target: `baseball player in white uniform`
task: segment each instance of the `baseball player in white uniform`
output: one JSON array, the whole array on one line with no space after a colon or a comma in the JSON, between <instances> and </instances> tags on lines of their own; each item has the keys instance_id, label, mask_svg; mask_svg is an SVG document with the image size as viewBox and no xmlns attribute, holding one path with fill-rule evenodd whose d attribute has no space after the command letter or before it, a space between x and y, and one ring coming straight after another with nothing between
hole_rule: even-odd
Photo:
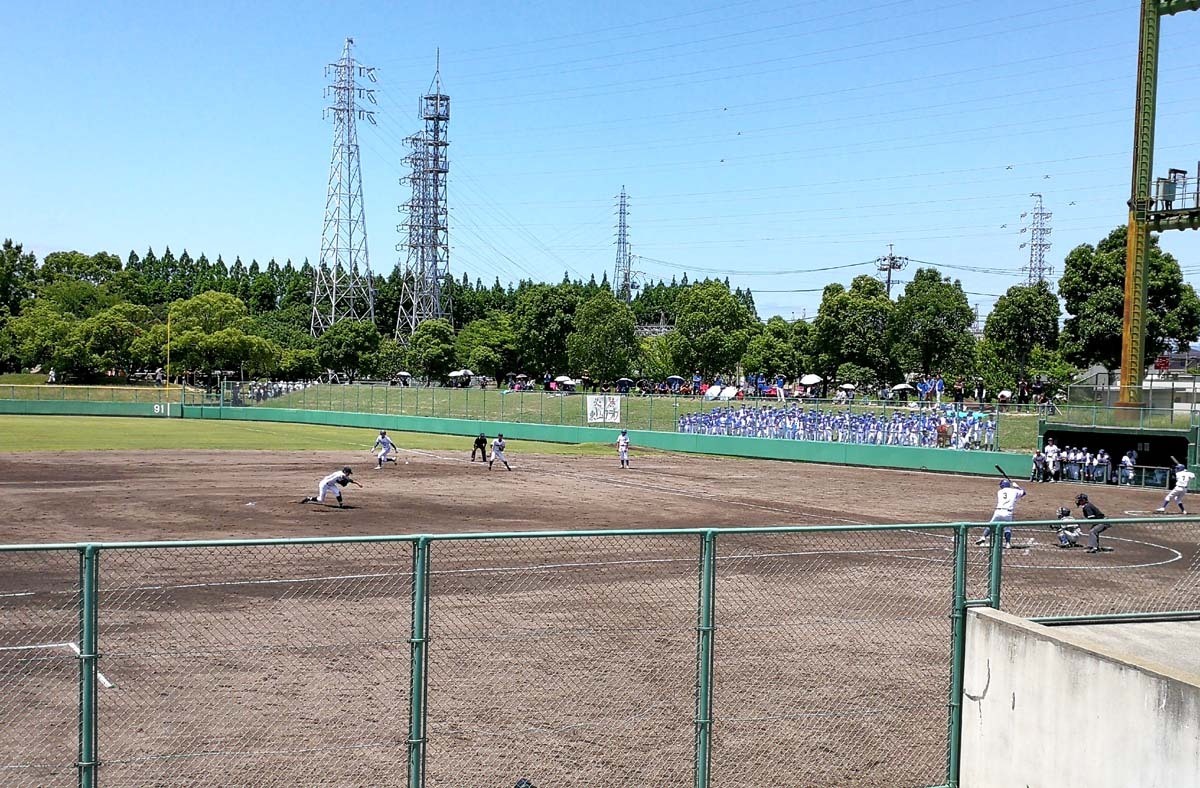
<instances>
[{"instance_id":1,"label":"baseball player in white uniform","mask_svg":"<svg viewBox=\"0 0 1200 788\"><path fill-rule=\"evenodd\" d=\"M334 493L338 508L344 508L342 496L340 488L352 483L362 488L362 485L352 478L352 469L347 466L338 471L334 472L321 479L318 485L318 493L316 497L305 497L300 503L323 503L327 494Z\"/></svg>"},{"instance_id":2,"label":"baseball player in white uniform","mask_svg":"<svg viewBox=\"0 0 1200 788\"><path fill-rule=\"evenodd\" d=\"M375 469L382 469L384 462L396 462L396 459L390 456L394 452L398 451L396 446L387 434L385 430L380 430L379 435L372 448L372 452L378 449L377 462Z\"/></svg>"},{"instance_id":3,"label":"baseball player in white uniform","mask_svg":"<svg viewBox=\"0 0 1200 788\"><path fill-rule=\"evenodd\" d=\"M996 506L990 522L1012 523L1014 515L1016 502L1025 495L1025 491L1016 484L1008 479L1002 479L999 483ZM1012 530L1011 525L1005 525L1003 531L1004 549L1011 548ZM975 544L983 545L993 536L994 528L989 528Z\"/></svg>"},{"instance_id":4,"label":"baseball player in white uniform","mask_svg":"<svg viewBox=\"0 0 1200 788\"><path fill-rule=\"evenodd\" d=\"M489 470L491 470L494 462L498 461L502 462L507 470L512 471L504 455L506 444L501 433L492 441L491 448L491 456L488 463Z\"/></svg>"},{"instance_id":5,"label":"baseball player in white uniform","mask_svg":"<svg viewBox=\"0 0 1200 788\"><path fill-rule=\"evenodd\" d=\"M1155 510L1156 513L1165 513L1167 507L1173 499L1178 505L1180 514L1186 515L1184 499L1190 484L1196 476L1182 464L1178 464L1173 467L1176 475L1175 485L1165 498L1162 506Z\"/></svg>"},{"instance_id":6,"label":"baseball player in white uniform","mask_svg":"<svg viewBox=\"0 0 1200 788\"><path fill-rule=\"evenodd\" d=\"M626 429L621 431L616 443L621 468L629 468L629 440Z\"/></svg>"}]
</instances>

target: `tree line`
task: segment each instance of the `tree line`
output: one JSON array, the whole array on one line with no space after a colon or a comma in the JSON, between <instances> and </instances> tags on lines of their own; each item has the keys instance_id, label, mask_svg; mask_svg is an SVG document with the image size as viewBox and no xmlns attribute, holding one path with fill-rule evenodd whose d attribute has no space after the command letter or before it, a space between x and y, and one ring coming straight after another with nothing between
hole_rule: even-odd
<instances>
[{"instance_id":1,"label":"tree line","mask_svg":"<svg viewBox=\"0 0 1200 788\"><path fill-rule=\"evenodd\" d=\"M402 371L436 380L461 367L498 379L509 373L587 375L599 381L699 374L707 380L741 371L789 378L814 372L828 381L869 387L899 381L911 373L980 379L992 392L1036 375L1063 385L1078 367L1098 363L1114 369L1119 358L1123 295L1125 230L1119 227L1096 245L1084 244L1067 254L1057 296L1047 283L1011 286L997 301L978 338L971 330L975 316L960 282L931 267L919 268L894 301L876 278L864 275L825 287L817 314L812 321L760 320L751 293L717 279L648 282L629 303L614 297L606 276L586 281L491 283L448 277L442 286L452 305L451 319L427 321L405 342L393 336L404 272L373 276L376 321L341 321L319 337L309 335L314 268L308 263L209 260L205 255L130 253L124 261L109 253L54 252L39 260L9 239L0 247L0 370L51 366L62 376L82 383L115 372L166 367L170 332L170 374L227 370L250 377L311 380L329 371L358 377L389 378ZM1168 348L1185 347L1200 334L1200 299L1183 278L1177 261L1152 242L1147 360ZM638 337L638 324L669 325L665 335Z\"/></svg>"}]
</instances>

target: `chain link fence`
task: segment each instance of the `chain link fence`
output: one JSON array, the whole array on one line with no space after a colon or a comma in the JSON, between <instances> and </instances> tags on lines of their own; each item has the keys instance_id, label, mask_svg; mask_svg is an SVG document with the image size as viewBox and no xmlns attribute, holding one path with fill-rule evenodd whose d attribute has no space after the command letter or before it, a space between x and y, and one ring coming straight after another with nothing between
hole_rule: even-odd
<instances>
[{"instance_id":1,"label":"chain link fence","mask_svg":"<svg viewBox=\"0 0 1200 788\"><path fill-rule=\"evenodd\" d=\"M1160 520L1117 523L1101 537L1111 554L1056 548L1047 524L1018 524L1014 550L975 548L976 525L934 525L554 533L13 547L0 548L0 783L17 786L172 784L506 786L525 776L540 786L624 783L664 786L745 786L955 785L965 609L991 603L1027 616L1200 610L1200 524Z\"/></svg>"}]
</instances>

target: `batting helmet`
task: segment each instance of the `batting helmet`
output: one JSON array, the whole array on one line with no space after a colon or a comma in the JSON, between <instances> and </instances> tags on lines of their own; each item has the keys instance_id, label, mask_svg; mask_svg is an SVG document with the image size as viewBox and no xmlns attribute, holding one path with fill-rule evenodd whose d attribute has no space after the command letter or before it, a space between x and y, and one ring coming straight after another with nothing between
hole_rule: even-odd
<instances>
[{"instance_id":1,"label":"batting helmet","mask_svg":"<svg viewBox=\"0 0 1200 788\"><path fill-rule=\"evenodd\" d=\"M1089 501L1088 495L1081 493L1076 496L1075 501L1076 505L1083 505Z\"/></svg>"},{"instance_id":2,"label":"batting helmet","mask_svg":"<svg viewBox=\"0 0 1200 788\"><path fill-rule=\"evenodd\" d=\"M1059 508L1057 512L1057 516L1059 519L1063 519L1071 515L1071 509L1065 506Z\"/></svg>"},{"instance_id":3,"label":"batting helmet","mask_svg":"<svg viewBox=\"0 0 1200 788\"><path fill-rule=\"evenodd\" d=\"M1185 466L1182 464L1177 464L1173 467L1175 472L1180 472L1184 470L1185 470Z\"/></svg>"},{"instance_id":4,"label":"batting helmet","mask_svg":"<svg viewBox=\"0 0 1200 788\"><path fill-rule=\"evenodd\" d=\"M1004 488L1010 488L1011 484L1010 480L1006 479L1002 479L999 483L999 487L1003 489Z\"/></svg>"},{"instance_id":5,"label":"batting helmet","mask_svg":"<svg viewBox=\"0 0 1200 788\"><path fill-rule=\"evenodd\" d=\"M342 470L342 473L346 475L352 475L352 470L349 466L345 466Z\"/></svg>"}]
</instances>

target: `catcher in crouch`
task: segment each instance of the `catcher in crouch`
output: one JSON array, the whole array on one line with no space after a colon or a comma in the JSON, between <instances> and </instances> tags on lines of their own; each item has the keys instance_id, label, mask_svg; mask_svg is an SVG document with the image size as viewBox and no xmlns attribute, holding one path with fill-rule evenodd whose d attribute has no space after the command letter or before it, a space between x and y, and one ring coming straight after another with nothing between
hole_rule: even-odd
<instances>
[{"instance_id":1,"label":"catcher in crouch","mask_svg":"<svg viewBox=\"0 0 1200 788\"><path fill-rule=\"evenodd\" d=\"M334 494L338 508L344 508L342 495L340 488L352 483L361 488L363 486L352 478L352 470L349 466L345 466L340 471L334 472L321 479L318 485L318 493L316 497L305 497L300 503L323 503L326 495L330 492Z\"/></svg>"}]
</instances>

